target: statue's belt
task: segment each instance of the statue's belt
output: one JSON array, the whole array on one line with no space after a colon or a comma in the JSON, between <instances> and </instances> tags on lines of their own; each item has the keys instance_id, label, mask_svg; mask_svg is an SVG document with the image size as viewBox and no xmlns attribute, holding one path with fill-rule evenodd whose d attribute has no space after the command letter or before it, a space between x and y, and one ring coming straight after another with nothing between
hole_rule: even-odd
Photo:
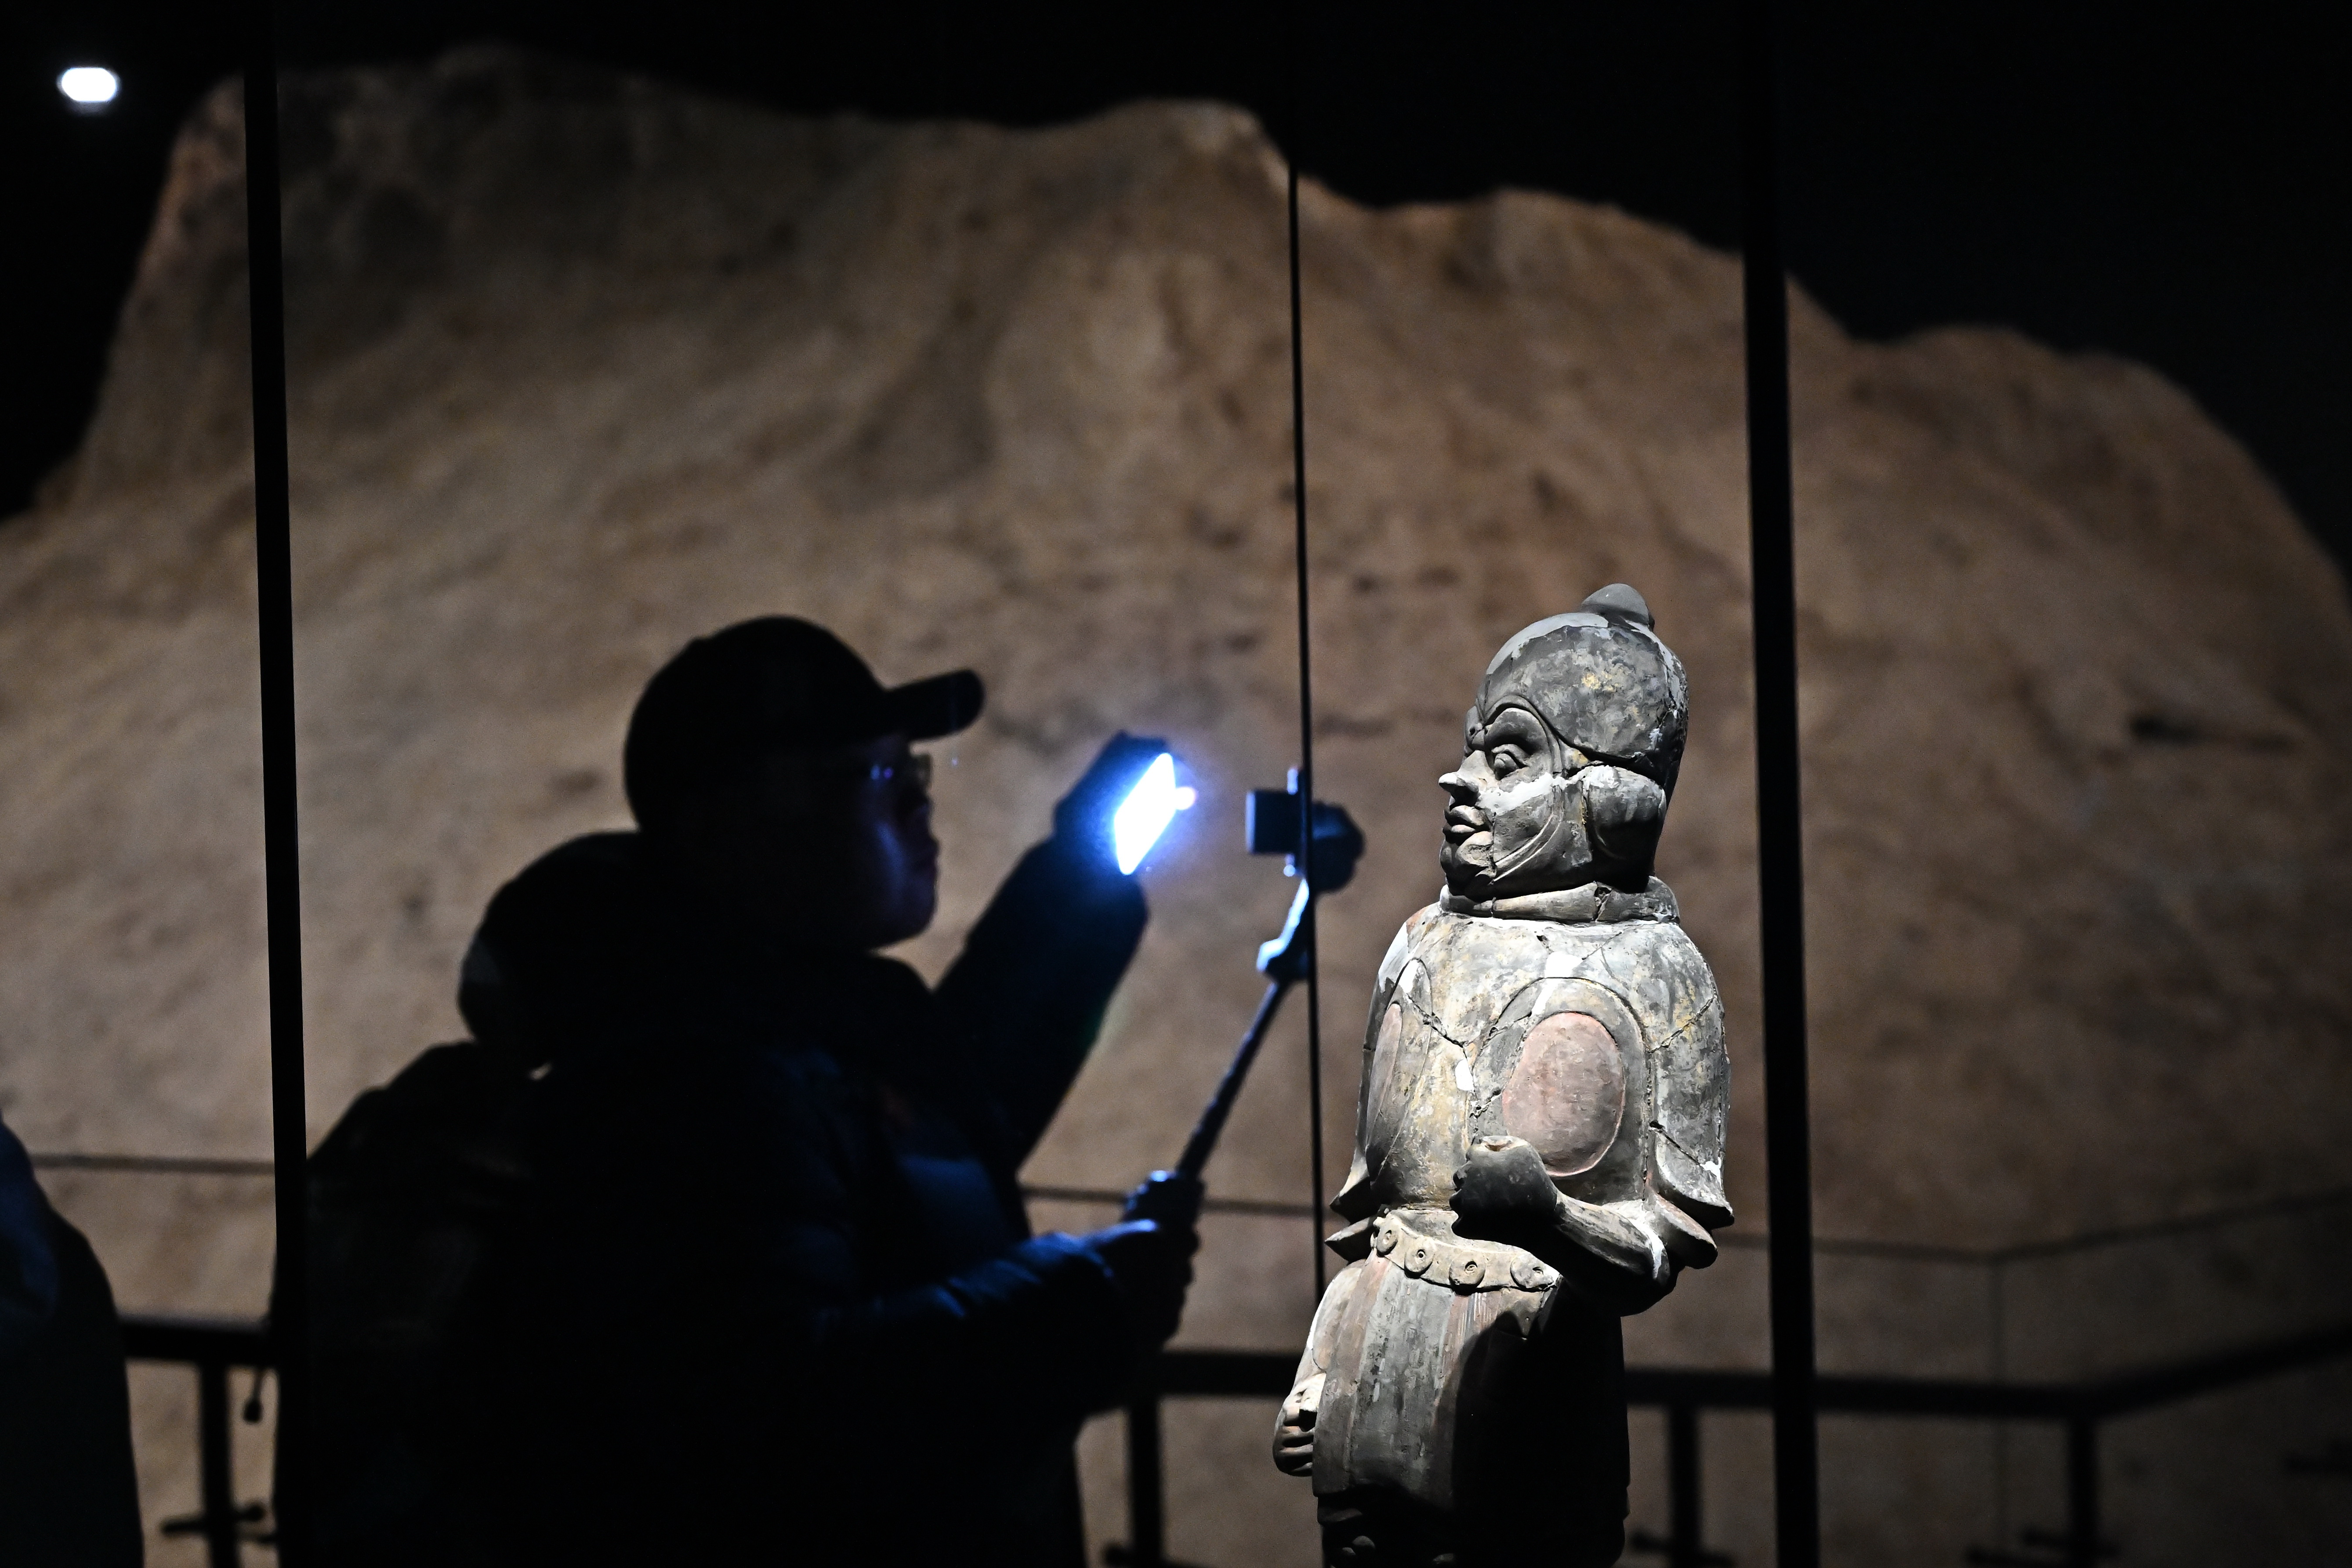
<instances>
[{"instance_id":1,"label":"statue's belt","mask_svg":"<svg viewBox=\"0 0 2352 1568\"><path fill-rule=\"evenodd\" d=\"M1375 1216L1352 1237L1364 1251L1343 1247L1343 1255L1378 1257L1410 1276L1464 1293L1504 1289L1545 1291L1558 1284L1558 1272L1520 1247L1456 1237L1444 1228L1444 1211L1430 1211L1430 1219L1423 1219L1415 1210L1397 1210Z\"/></svg>"},{"instance_id":2,"label":"statue's belt","mask_svg":"<svg viewBox=\"0 0 2352 1568\"><path fill-rule=\"evenodd\" d=\"M1653 876L1644 890L1632 894L1600 883L1479 901L1442 887L1438 903L1444 913L1487 918L1541 920L1568 924L1612 923L1637 921L1679 923L1678 905L1670 887Z\"/></svg>"}]
</instances>

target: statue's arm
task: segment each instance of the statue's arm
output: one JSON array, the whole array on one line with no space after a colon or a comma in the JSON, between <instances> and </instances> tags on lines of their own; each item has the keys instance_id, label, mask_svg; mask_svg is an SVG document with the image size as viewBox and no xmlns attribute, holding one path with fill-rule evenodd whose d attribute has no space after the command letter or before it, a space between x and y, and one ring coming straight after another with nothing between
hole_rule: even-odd
<instances>
[{"instance_id":1,"label":"statue's arm","mask_svg":"<svg viewBox=\"0 0 2352 1568\"><path fill-rule=\"evenodd\" d=\"M1316 1435L1334 1346L1349 1301L1369 1275L1365 1264L1360 1261L1349 1265L1333 1280L1318 1309L1291 1389L1278 1414L1273 1451L1276 1467L1286 1474L1305 1476L1312 1472Z\"/></svg>"},{"instance_id":2,"label":"statue's arm","mask_svg":"<svg viewBox=\"0 0 2352 1568\"><path fill-rule=\"evenodd\" d=\"M1366 1142L1374 1093L1380 1087L1381 1047L1401 976L1416 939L1440 909L1433 903L1415 912L1399 928L1378 969L1361 1047L1356 1130L1349 1171L1329 1205L1333 1212L1354 1223L1349 1229L1355 1232L1367 1224L1377 1205ZM1342 1256L1354 1259L1363 1254L1340 1247Z\"/></svg>"},{"instance_id":3,"label":"statue's arm","mask_svg":"<svg viewBox=\"0 0 2352 1568\"><path fill-rule=\"evenodd\" d=\"M1668 1292L1688 1249L1685 1242L1667 1240L1671 1223L1654 1211L1654 1200L1640 1199L1593 1205L1559 1193L1532 1145L1517 1138L1488 1138L1473 1144L1466 1162L1455 1173L1455 1229L1463 1236L1518 1246L1558 1271L1568 1287L1610 1310L1628 1314L1643 1310Z\"/></svg>"}]
</instances>

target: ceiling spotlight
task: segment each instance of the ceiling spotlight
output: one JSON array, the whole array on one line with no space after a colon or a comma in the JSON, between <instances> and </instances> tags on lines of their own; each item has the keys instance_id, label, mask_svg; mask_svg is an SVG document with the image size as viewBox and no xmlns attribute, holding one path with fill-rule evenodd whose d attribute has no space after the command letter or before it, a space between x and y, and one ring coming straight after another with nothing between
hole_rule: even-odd
<instances>
[{"instance_id":1,"label":"ceiling spotlight","mask_svg":"<svg viewBox=\"0 0 2352 1568\"><path fill-rule=\"evenodd\" d=\"M95 66L78 66L64 70L58 79L58 89L74 109L83 113L101 110L113 102L120 90L120 79L112 70Z\"/></svg>"}]
</instances>

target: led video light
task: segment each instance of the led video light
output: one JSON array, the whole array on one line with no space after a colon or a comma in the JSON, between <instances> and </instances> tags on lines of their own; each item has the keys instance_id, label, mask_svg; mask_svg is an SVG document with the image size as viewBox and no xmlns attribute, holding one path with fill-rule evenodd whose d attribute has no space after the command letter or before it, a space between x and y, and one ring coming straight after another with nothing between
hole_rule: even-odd
<instances>
[{"instance_id":1,"label":"led video light","mask_svg":"<svg viewBox=\"0 0 2352 1568\"><path fill-rule=\"evenodd\" d=\"M1194 789L1176 784L1173 754L1162 752L1153 760L1114 814L1112 824L1114 847L1119 871L1131 875L1179 812L1191 807L1198 797Z\"/></svg>"}]
</instances>

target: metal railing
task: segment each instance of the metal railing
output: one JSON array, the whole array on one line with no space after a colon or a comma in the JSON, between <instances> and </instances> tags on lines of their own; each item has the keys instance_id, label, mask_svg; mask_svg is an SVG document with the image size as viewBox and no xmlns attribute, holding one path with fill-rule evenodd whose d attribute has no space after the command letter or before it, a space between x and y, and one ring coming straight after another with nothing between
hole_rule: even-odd
<instances>
[{"instance_id":1,"label":"metal railing","mask_svg":"<svg viewBox=\"0 0 2352 1568\"><path fill-rule=\"evenodd\" d=\"M163 1521L160 1527L167 1535L195 1534L205 1540L209 1568L238 1568L245 1531L267 1515L261 1504L238 1505L234 1491L234 1448L229 1384L232 1368L265 1369L271 1362L265 1323L257 1320L127 1313L121 1321L125 1354L129 1361L186 1364L196 1376L200 1512Z\"/></svg>"},{"instance_id":2,"label":"metal railing","mask_svg":"<svg viewBox=\"0 0 2352 1568\"><path fill-rule=\"evenodd\" d=\"M2047 1559L1979 1550L1971 1562L2093 1568L2104 1552L2100 1519L2099 1432L2105 1422L2352 1353L2352 1321L2316 1331L2130 1373L2072 1383L2021 1384L1877 1376L1823 1376L1817 1386L1822 1412L1882 1416L2034 1421L2061 1425L2065 1436L2067 1523ZM242 1541L260 1511L234 1499L230 1371L268 1365L267 1333L258 1321L132 1315L122 1321L126 1352L134 1361L186 1363L197 1375L201 1512L163 1524L167 1532L201 1534L211 1568L238 1568ZM1129 1534L1108 1559L1129 1568L1169 1568L1160 1405L1169 1398L1280 1399L1288 1393L1297 1358L1285 1352L1183 1350L1159 1356L1125 1409ZM1701 1510L1701 1415L1709 1411L1758 1411L1770 1408L1770 1377L1766 1372L1633 1367L1625 1374L1629 1405L1665 1411L1669 1533L1664 1538L1635 1537L1633 1550L1662 1556L1670 1568L1702 1568L1726 1560L1705 1547Z\"/></svg>"},{"instance_id":3,"label":"metal railing","mask_svg":"<svg viewBox=\"0 0 2352 1568\"><path fill-rule=\"evenodd\" d=\"M2251 1225L2303 1219L2320 1208L2352 1205L2352 1187L2336 1187L1997 1248L1816 1237L1816 1256L1864 1262L1965 1266L1984 1270L1990 1296L1990 1377L1968 1379L1846 1374L1819 1378L1819 1409L1825 1414L1975 1420L1995 1429L2009 1422L2054 1424L2065 1436L2066 1524L2062 1531L2026 1531L2023 1550L1970 1546L1964 1561L1991 1568L2086 1568L2106 1552L2100 1531L2099 1431L2105 1421L2352 1352L2352 1321L2303 1330L2234 1350L2153 1357L2144 1369L2065 1380L2007 1376L2006 1283L2024 1266L2084 1258L2122 1247L2210 1237ZM1706 1411L1769 1411L1769 1372L1638 1367L1628 1370L1629 1404L1663 1410L1666 1418L1668 1529L1664 1537L1636 1531L1628 1552L1662 1557L1673 1568L1727 1562L1703 1545L1700 1503L1700 1415ZM1177 1352L1163 1358L1159 1374L1128 1408L1128 1473L1149 1483L1130 1488L1129 1539L1113 1549L1114 1563L1162 1568L1166 1516L1156 1480L1161 1470L1158 1403L1163 1397L1217 1396L1279 1399L1287 1393L1296 1355ZM1032 1196L1099 1205L1117 1202L1117 1194L1067 1188L1034 1190ZM1732 1249L1761 1251L1769 1244L1759 1233L1733 1231L1717 1239ZM1305 1215L1304 1205L1233 1205L1244 1212Z\"/></svg>"},{"instance_id":4,"label":"metal railing","mask_svg":"<svg viewBox=\"0 0 2352 1568\"><path fill-rule=\"evenodd\" d=\"M2046 1422L2063 1425L2066 1436L2067 1526L2047 1558L1977 1550L1969 1561L2052 1568L2092 1568L2105 1552L2100 1521L2099 1431L2105 1422L2352 1353L2352 1321L2323 1330L2126 1374L2070 1383L2021 1384L1881 1376L1822 1376L1817 1384L1819 1408L1825 1414ZM1125 1568L1167 1568L1160 1403L1172 1397L1239 1397L1276 1401L1288 1394L1297 1358L1289 1353L1176 1351L1161 1355L1126 1410L1129 1518L1128 1541L1111 1550L1108 1560ZM1625 1374L1629 1405L1663 1408L1667 1416L1669 1534L1664 1538L1635 1537L1633 1550L1662 1555L1671 1568L1698 1568L1727 1560L1705 1548L1700 1504L1700 1415L1706 1411L1760 1411L1771 1408L1771 1378L1767 1372L1633 1367Z\"/></svg>"},{"instance_id":5,"label":"metal railing","mask_svg":"<svg viewBox=\"0 0 2352 1568\"><path fill-rule=\"evenodd\" d=\"M1966 1561L1991 1568L2090 1568L2103 1553L2100 1510L2100 1427L2110 1420L2352 1353L2352 1321L2336 1321L2222 1352L2158 1358L2141 1369L2071 1380L2011 1379L2004 1374L2001 1277L2019 1264L2074 1257L2122 1244L2175 1239L2262 1221L2301 1220L2319 1206L2352 1204L2352 1189L2336 1188L2168 1220L1992 1250L1819 1238L1815 1250L1823 1257L1984 1266L1992 1275L1991 1376L1973 1379L1843 1374L1819 1379L1822 1413L1897 1418L1924 1417L2057 1426L2064 1435L2066 1520L2063 1531L2025 1535L2026 1552L1995 1546L1969 1548ZM201 1511L162 1527L205 1539L210 1568L235 1568L260 1507L234 1498L229 1369L266 1367L270 1356L260 1321L128 1314L122 1325L130 1360L188 1364L197 1375ZM1288 1391L1296 1352L1173 1350L1156 1360L1126 1408L1129 1539L1110 1550L1113 1563L1165 1568L1166 1512L1160 1403L1168 1398L1281 1399ZM1702 1415L1770 1409L1769 1372L1635 1366L1627 1371L1628 1403L1665 1415L1667 1534L1634 1534L1631 1552L1664 1558L1669 1568L1696 1568L1725 1560L1704 1546L1700 1500ZM267 1173L262 1162L165 1162L119 1156L35 1155L36 1165L110 1169L235 1166L236 1175ZM1205 1206L1211 1214L1303 1219L1307 1205L1213 1197ZM1039 1201L1116 1205L1124 1194L1088 1188L1029 1187L1026 1195ZM1734 1232L1722 1238L1734 1248L1760 1247L1763 1237ZM2309 1461L2333 1474L2344 1460Z\"/></svg>"}]
</instances>

